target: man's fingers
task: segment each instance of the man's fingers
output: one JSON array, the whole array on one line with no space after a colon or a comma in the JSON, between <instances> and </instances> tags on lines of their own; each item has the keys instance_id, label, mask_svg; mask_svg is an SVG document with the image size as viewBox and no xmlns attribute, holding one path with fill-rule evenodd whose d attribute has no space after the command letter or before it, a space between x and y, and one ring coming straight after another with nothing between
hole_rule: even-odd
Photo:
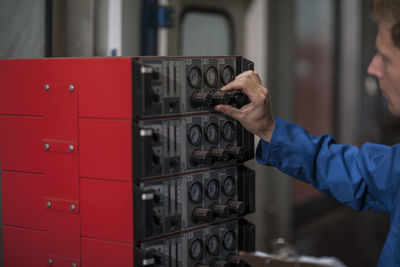
<instances>
[{"instance_id":1,"label":"man's fingers","mask_svg":"<svg viewBox=\"0 0 400 267\"><path fill-rule=\"evenodd\" d=\"M243 86L243 82L239 79L235 79L235 80L229 83L221 88L221 91L228 91L236 89L242 89L241 87Z\"/></svg>"},{"instance_id":2,"label":"man's fingers","mask_svg":"<svg viewBox=\"0 0 400 267\"><path fill-rule=\"evenodd\" d=\"M238 117L240 113L239 109L236 108L228 105L217 105L214 109L225 114L237 120L239 119Z\"/></svg>"},{"instance_id":3,"label":"man's fingers","mask_svg":"<svg viewBox=\"0 0 400 267\"><path fill-rule=\"evenodd\" d=\"M238 79L236 80L235 80L225 86L221 88L221 92L222 91L241 90L242 91L248 96L251 98L252 96L257 95L257 93L254 89L256 88L251 87L251 89L248 85L248 84L245 79Z\"/></svg>"},{"instance_id":4,"label":"man's fingers","mask_svg":"<svg viewBox=\"0 0 400 267\"><path fill-rule=\"evenodd\" d=\"M257 72L249 70L250 71L246 71L241 73L237 76L236 77L236 78L249 77L256 77L257 79L257 80L261 81L261 80Z\"/></svg>"}]
</instances>

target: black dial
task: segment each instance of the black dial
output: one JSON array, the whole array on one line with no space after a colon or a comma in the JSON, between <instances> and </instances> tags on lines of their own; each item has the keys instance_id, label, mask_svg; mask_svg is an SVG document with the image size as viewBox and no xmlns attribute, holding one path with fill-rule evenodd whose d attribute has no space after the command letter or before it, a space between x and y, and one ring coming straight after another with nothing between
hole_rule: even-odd
<instances>
[{"instance_id":1,"label":"black dial","mask_svg":"<svg viewBox=\"0 0 400 267\"><path fill-rule=\"evenodd\" d=\"M206 192L207 196L211 199L216 199L218 197L219 189L218 181L215 179L211 179L207 184Z\"/></svg>"},{"instance_id":2,"label":"black dial","mask_svg":"<svg viewBox=\"0 0 400 267\"><path fill-rule=\"evenodd\" d=\"M190 254L193 259L198 260L202 258L203 254L203 244L201 240L200 239L196 239L191 243L190 250Z\"/></svg>"},{"instance_id":3,"label":"black dial","mask_svg":"<svg viewBox=\"0 0 400 267\"><path fill-rule=\"evenodd\" d=\"M214 88L217 86L218 82L218 72L217 68L213 66L208 66L205 72L205 80L208 86L212 88Z\"/></svg>"},{"instance_id":4,"label":"black dial","mask_svg":"<svg viewBox=\"0 0 400 267\"><path fill-rule=\"evenodd\" d=\"M190 187L189 192L189 196L192 201L196 203L200 202L202 200L203 190L201 184L198 182L194 182Z\"/></svg>"},{"instance_id":5,"label":"black dial","mask_svg":"<svg viewBox=\"0 0 400 267\"><path fill-rule=\"evenodd\" d=\"M222 189L225 195L229 196L233 196L235 193L235 181L231 176L227 176L224 181L223 184Z\"/></svg>"},{"instance_id":6,"label":"black dial","mask_svg":"<svg viewBox=\"0 0 400 267\"><path fill-rule=\"evenodd\" d=\"M195 125L192 125L189 131L188 136L189 141L192 145L196 146L200 145L202 137L202 133L201 126L197 124L193 124Z\"/></svg>"},{"instance_id":7,"label":"black dial","mask_svg":"<svg viewBox=\"0 0 400 267\"><path fill-rule=\"evenodd\" d=\"M225 66L222 71L221 78L222 83L225 85L234 80L234 71L232 67L230 66Z\"/></svg>"},{"instance_id":8,"label":"black dial","mask_svg":"<svg viewBox=\"0 0 400 267\"><path fill-rule=\"evenodd\" d=\"M235 246L235 236L233 232L232 231L228 231L224 236L223 240L223 244L225 248L229 250L233 250Z\"/></svg>"},{"instance_id":9,"label":"black dial","mask_svg":"<svg viewBox=\"0 0 400 267\"><path fill-rule=\"evenodd\" d=\"M205 131L205 136L207 141L212 144L217 144L218 142L218 126L214 123L209 123L206 128Z\"/></svg>"},{"instance_id":10,"label":"black dial","mask_svg":"<svg viewBox=\"0 0 400 267\"><path fill-rule=\"evenodd\" d=\"M232 121L227 121L223 124L222 129L222 137L228 142L233 142L235 137L235 127Z\"/></svg>"},{"instance_id":11,"label":"black dial","mask_svg":"<svg viewBox=\"0 0 400 267\"><path fill-rule=\"evenodd\" d=\"M212 255L217 255L219 253L220 243L218 236L214 235L211 235L208 240L207 242L207 246L206 246L208 253L210 253Z\"/></svg>"},{"instance_id":12,"label":"black dial","mask_svg":"<svg viewBox=\"0 0 400 267\"><path fill-rule=\"evenodd\" d=\"M201 84L201 77L202 77L200 68L199 68L196 66L192 66L188 71L188 81L191 86L195 88L199 88Z\"/></svg>"}]
</instances>

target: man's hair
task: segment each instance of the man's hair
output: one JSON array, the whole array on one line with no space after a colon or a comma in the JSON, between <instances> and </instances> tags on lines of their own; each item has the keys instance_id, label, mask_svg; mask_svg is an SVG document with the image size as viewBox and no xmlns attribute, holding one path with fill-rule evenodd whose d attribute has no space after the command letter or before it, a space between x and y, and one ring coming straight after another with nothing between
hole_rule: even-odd
<instances>
[{"instance_id":1,"label":"man's hair","mask_svg":"<svg viewBox=\"0 0 400 267\"><path fill-rule=\"evenodd\" d=\"M385 22L394 23L391 30L391 34L394 45L400 48L400 0L372 0L371 6L372 10L372 17L376 23Z\"/></svg>"}]
</instances>

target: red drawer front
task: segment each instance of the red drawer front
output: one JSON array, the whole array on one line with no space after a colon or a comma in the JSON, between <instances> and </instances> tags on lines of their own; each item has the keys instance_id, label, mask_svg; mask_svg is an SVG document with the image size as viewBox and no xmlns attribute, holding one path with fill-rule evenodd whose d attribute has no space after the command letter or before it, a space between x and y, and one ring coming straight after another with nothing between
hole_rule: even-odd
<instances>
[{"instance_id":1,"label":"red drawer front","mask_svg":"<svg viewBox=\"0 0 400 267\"><path fill-rule=\"evenodd\" d=\"M132 184L128 183L107 181L87 179L81 179L80 193L81 195L81 205L80 209L81 217L81 235L84 237L91 237L101 239L110 240L128 243L133 243L133 199Z\"/></svg>"},{"instance_id":2,"label":"red drawer front","mask_svg":"<svg viewBox=\"0 0 400 267\"><path fill-rule=\"evenodd\" d=\"M42 141L43 133L44 118L40 117L5 116L0 115L0 158L2 170L23 171L23 172L40 173L44 172L43 152L44 150Z\"/></svg>"},{"instance_id":3,"label":"red drawer front","mask_svg":"<svg viewBox=\"0 0 400 267\"><path fill-rule=\"evenodd\" d=\"M45 204L43 200L44 196L44 176L40 175L24 173L6 172L2 172L2 178L3 220L3 224L44 230L46 229L45 210Z\"/></svg>"},{"instance_id":4,"label":"red drawer front","mask_svg":"<svg viewBox=\"0 0 400 267\"><path fill-rule=\"evenodd\" d=\"M79 138L80 150L80 177L116 180L132 182L132 122L128 120L107 120L85 119L79 119L79 130L80 134Z\"/></svg>"},{"instance_id":5,"label":"red drawer front","mask_svg":"<svg viewBox=\"0 0 400 267\"><path fill-rule=\"evenodd\" d=\"M132 119L132 81L131 58L93 58L79 61L74 64L75 72L80 90L79 97L79 117L115 118L120 119Z\"/></svg>"},{"instance_id":6,"label":"red drawer front","mask_svg":"<svg viewBox=\"0 0 400 267\"><path fill-rule=\"evenodd\" d=\"M81 238L82 250L82 254L81 267L90 267L94 266L99 267L120 266L127 267L133 267L133 245L115 242L106 241L87 238Z\"/></svg>"},{"instance_id":7,"label":"red drawer front","mask_svg":"<svg viewBox=\"0 0 400 267\"><path fill-rule=\"evenodd\" d=\"M79 88L79 116L84 117L113 118L128 119L132 118L132 85L131 58L75 58L53 59L19 60L0 60L0 104L0 114L27 115L43 115L43 105L45 101L43 97L44 87L46 84L50 84L50 92L53 88L52 84L72 84L75 88Z\"/></svg>"},{"instance_id":8,"label":"red drawer front","mask_svg":"<svg viewBox=\"0 0 400 267\"><path fill-rule=\"evenodd\" d=\"M17 115L43 115L43 103L42 94L44 90L44 84L42 81L44 78L44 70L40 60L0 60L0 114Z\"/></svg>"},{"instance_id":9,"label":"red drawer front","mask_svg":"<svg viewBox=\"0 0 400 267\"><path fill-rule=\"evenodd\" d=\"M77 262L80 258L80 221L79 214L73 213L64 212L52 210L46 210L46 219L48 222L48 230L46 234L46 254L55 259L63 258L68 259L72 262Z\"/></svg>"},{"instance_id":10,"label":"red drawer front","mask_svg":"<svg viewBox=\"0 0 400 267\"><path fill-rule=\"evenodd\" d=\"M20 267L24 266L35 267L40 267L47 266L47 259L45 251L46 243L46 233L42 231L5 226L3 227L4 247L4 263L6 267Z\"/></svg>"}]
</instances>

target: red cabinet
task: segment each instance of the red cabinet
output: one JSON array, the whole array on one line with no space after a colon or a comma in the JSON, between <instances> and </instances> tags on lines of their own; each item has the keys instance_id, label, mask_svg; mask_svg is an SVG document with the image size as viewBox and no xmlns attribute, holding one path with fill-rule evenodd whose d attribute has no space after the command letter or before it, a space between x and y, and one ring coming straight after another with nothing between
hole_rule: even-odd
<instances>
[{"instance_id":1,"label":"red cabinet","mask_svg":"<svg viewBox=\"0 0 400 267\"><path fill-rule=\"evenodd\" d=\"M5 258L5 266L58 266L133 266L132 126L132 81L131 58L70 58L62 59L0 60L0 167L2 171L2 186Z\"/></svg>"}]
</instances>

